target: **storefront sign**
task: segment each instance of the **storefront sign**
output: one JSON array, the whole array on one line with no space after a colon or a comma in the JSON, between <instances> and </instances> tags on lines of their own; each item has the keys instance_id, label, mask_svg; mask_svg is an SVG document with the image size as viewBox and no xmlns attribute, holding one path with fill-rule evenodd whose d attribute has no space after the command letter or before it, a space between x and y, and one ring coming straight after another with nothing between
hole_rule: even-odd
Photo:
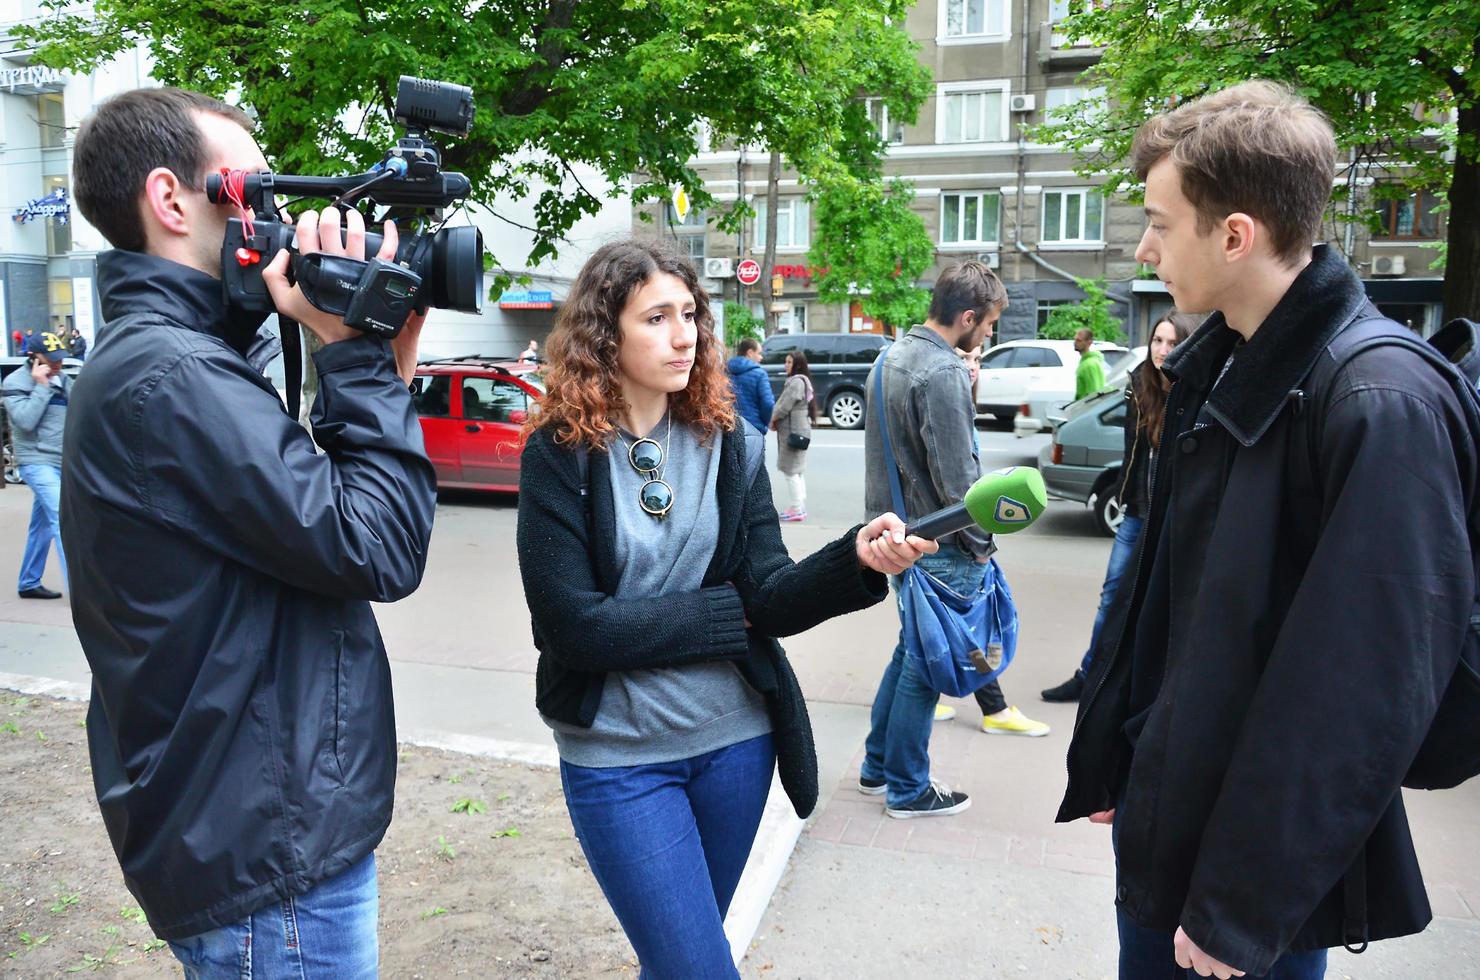
<instances>
[{"instance_id":1,"label":"storefront sign","mask_svg":"<svg viewBox=\"0 0 1480 980\"><path fill-rule=\"evenodd\" d=\"M513 290L502 293L499 302L500 309L532 309L549 310L554 309L553 291L523 290Z\"/></svg>"},{"instance_id":2,"label":"storefront sign","mask_svg":"<svg viewBox=\"0 0 1480 980\"><path fill-rule=\"evenodd\" d=\"M52 217L64 225L70 217L70 205L64 188L58 188L49 195L29 202L16 210L13 215L13 220L18 223L23 223L33 218Z\"/></svg>"},{"instance_id":3,"label":"storefront sign","mask_svg":"<svg viewBox=\"0 0 1480 980\"><path fill-rule=\"evenodd\" d=\"M64 77L62 71L55 68L34 65L0 70L0 87L6 88L13 94L17 88L37 89L64 84Z\"/></svg>"}]
</instances>

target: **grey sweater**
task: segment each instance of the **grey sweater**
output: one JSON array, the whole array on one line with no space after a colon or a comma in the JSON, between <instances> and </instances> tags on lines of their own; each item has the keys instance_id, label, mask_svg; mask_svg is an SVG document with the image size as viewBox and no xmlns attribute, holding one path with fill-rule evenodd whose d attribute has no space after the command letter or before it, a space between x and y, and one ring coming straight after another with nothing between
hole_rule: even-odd
<instances>
[{"instance_id":1,"label":"grey sweater","mask_svg":"<svg viewBox=\"0 0 1480 980\"><path fill-rule=\"evenodd\" d=\"M72 379L64 374L56 376L60 384L37 384L26 365L12 371L3 382L4 405L12 428L16 460L19 465L49 465L58 467L62 465L63 434L67 405Z\"/></svg>"},{"instance_id":2,"label":"grey sweater","mask_svg":"<svg viewBox=\"0 0 1480 980\"><path fill-rule=\"evenodd\" d=\"M590 729L546 719L553 731L562 760L571 765L596 768L656 764L690 758L772 731L765 701L727 660L671 668L612 672L606 675L598 712ZM616 556L620 571L619 591L626 596L654 596L698 590L718 543L719 515L716 488L720 458L718 436L706 447L689 427L676 424L669 435L665 421L649 436L661 444L667 443L662 479L673 489L674 506L661 522L641 509L637 494L647 479L631 466L626 448L637 440L626 432L608 455L617 524Z\"/></svg>"}]
</instances>

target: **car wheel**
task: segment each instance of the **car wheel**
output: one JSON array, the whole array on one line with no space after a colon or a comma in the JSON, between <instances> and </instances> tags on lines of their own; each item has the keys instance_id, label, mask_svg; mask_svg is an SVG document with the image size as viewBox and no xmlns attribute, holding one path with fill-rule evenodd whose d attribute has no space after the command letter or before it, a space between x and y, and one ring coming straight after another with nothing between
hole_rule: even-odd
<instances>
[{"instance_id":1,"label":"car wheel","mask_svg":"<svg viewBox=\"0 0 1480 980\"><path fill-rule=\"evenodd\" d=\"M1112 486L1092 497L1091 504L1097 526L1105 536L1114 537L1124 517L1124 511L1118 496L1118 490Z\"/></svg>"},{"instance_id":2,"label":"car wheel","mask_svg":"<svg viewBox=\"0 0 1480 980\"><path fill-rule=\"evenodd\" d=\"M840 429L863 429L865 405L862 395L856 392L846 391L834 396L829 402L828 415L833 425Z\"/></svg>"}]
</instances>

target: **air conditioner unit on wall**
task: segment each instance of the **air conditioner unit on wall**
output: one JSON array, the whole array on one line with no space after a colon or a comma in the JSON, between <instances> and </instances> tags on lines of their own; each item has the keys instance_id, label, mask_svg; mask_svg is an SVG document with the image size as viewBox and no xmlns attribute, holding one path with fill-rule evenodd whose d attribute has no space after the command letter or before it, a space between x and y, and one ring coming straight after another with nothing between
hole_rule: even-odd
<instances>
[{"instance_id":1,"label":"air conditioner unit on wall","mask_svg":"<svg viewBox=\"0 0 1480 980\"><path fill-rule=\"evenodd\" d=\"M733 277L734 273L732 258L706 258L704 262L704 276L713 279L721 279Z\"/></svg>"},{"instance_id":2,"label":"air conditioner unit on wall","mask_svg":"<svg viewBox=\"0 0 1480 980\"><path fill-rule=\"evenodd\" d=\"M1011 113L1027 113L1035 111L1036 107L1036 96L1029 94L1012 95L1009 100L1009 108Z\"/></svg>"},{"instance_id":3,"label":"air conditioner unit on wall","mask_svg":"<svg viewBox=\"0 0 1480 980\"><path fill-rule=\"evenodd\" d=\"M1000 266L1000 253L996 252L989 252L985 253L979 253L976 258L979 261L985 264L992 269L998 269Z\"/></svg>"},{"instance_id":4,"label":"air conditioner unit on wall","mask_svg":"<svg viewBox=\"0 0 1480 980\"><path fill-rule=\"evenodd\" d=\"M1373 274L1380 276L1400 276L1406 272L1406 260L1404 256L1380 256L1373 259Z\"/></svg>"}]
</instances>

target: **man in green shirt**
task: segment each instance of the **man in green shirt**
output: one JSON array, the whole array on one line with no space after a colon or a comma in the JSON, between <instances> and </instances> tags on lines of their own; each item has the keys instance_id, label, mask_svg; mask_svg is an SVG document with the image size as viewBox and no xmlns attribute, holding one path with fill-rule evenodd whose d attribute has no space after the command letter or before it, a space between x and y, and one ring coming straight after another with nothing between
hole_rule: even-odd
<instances>
[{"instance_id":1,"label":"man in green shirt","mask_svg":"<svg viewBox=\"0 0 1480 980\"><path fill-rule=\"evenodd\" d=\"M1082 399L1101 390L1105 385L1105 362L1102 354L1093 348L1093 333L1088 329L1081 329L1076 332L1074 346L1081 356L1076 372L1075 400Z\"/></svg>"}]
</instances>

